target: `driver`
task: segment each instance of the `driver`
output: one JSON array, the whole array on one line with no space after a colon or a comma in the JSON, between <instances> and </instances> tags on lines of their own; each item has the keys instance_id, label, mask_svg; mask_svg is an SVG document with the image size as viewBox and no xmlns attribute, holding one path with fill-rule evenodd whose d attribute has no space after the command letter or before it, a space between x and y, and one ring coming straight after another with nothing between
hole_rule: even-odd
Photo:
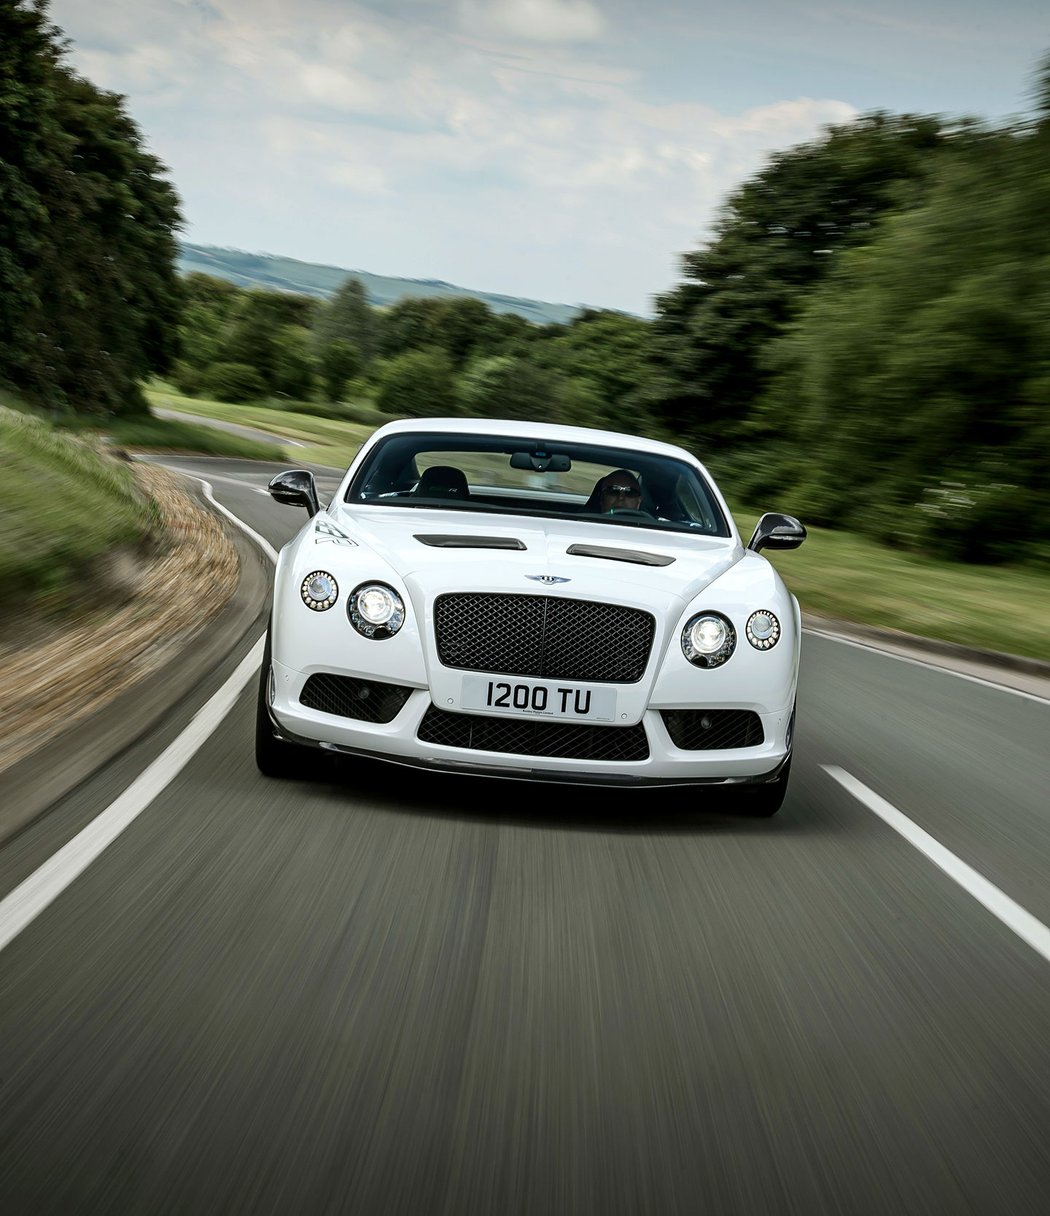
<instances>
[{"instance_id":1,"label":"driver","mask_svg":"<svg viewBox=\"0 0 1050 1216\"><path fill-rule=\"evenodd\" d=\"M641 490L636 476L621 468L605 476L598 482L600 510L603 514L618 509L639 509L641 502Z\"/></svg>"}]
</instances>

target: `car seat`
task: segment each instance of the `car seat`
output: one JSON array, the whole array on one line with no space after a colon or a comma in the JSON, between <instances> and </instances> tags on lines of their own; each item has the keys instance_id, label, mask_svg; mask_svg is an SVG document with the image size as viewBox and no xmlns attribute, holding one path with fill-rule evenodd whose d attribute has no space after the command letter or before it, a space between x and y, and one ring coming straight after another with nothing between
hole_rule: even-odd
<instances>
[{"instance_id":1,"label":"car seat","mask_svg":"<svg viewBox=\"0 0 1050 1216\"><path fill-rule=\"evenodd\" d=\"M431 466L422 473L415 491L415 495L424 497L450 499L462 501L469 499L469 489L466 477L460 469L450 466Z\"/></svg>"}]
</instances>

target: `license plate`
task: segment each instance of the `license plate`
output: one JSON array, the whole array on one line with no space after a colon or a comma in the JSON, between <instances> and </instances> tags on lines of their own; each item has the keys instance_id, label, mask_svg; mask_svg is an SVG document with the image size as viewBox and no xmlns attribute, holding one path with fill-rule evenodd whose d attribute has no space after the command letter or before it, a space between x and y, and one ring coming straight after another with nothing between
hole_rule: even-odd
<instances>
[{"instance_id":1,"label":"license plate","mask_svg":"<svg viewBox=\"0 0 1050 1216\"><path fill-rule=\"evenodd\" d=\"M614 721L616 708L616 690L605 687L583 687L560 684L556 682L464 676L462 688L462 708L514 715L524 715L578 721Z\"/></svg>"}]
</instances>

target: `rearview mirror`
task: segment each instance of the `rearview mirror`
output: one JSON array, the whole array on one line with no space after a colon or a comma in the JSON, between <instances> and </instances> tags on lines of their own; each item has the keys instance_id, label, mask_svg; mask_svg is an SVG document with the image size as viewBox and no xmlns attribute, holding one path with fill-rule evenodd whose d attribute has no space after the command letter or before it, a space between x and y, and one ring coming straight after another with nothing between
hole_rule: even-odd
<instances>
[{"instance_id":1,"label":"rearview mirror","mask_svg":"<svg viewBox=\"0 0 1050 1216\"><path fill-rule=\"evenodd\" d=\"M522 470L529 470L537 472L568 472L571 468L571 459L565 455L552 455L540 450L531 453L522 451L512 453L510 463L511 468Z\"/></svg>"}]
</instances>

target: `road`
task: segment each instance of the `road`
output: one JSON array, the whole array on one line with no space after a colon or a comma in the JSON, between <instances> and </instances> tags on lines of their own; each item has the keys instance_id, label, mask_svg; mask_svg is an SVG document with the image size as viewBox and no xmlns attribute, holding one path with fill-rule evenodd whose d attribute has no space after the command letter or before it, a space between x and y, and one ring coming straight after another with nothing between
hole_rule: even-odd
<instances>
[{"instance_id":1,"label":"road","mask_svg":"<svg viewBox=\"0 0 1050 1216\"><path fill-rule=\"evenodd\" d=\"M269 782L253 768L251 686L192 757L96 859L0 951L0 1206L5 1214L37 1213L1045 1213L1050 1193L1050 962L1037 931L1050 923L1050 701L811 633L805 639L794 777L783 812L771 821L737 819L711 797L581 790L420 775L381 765L331 765L310 782ZM257 630L157 728L0 850L0 898L9 897L116 799L181 732L251 647ZM303 520L260 493L264 478L206 464L218 499L276 546ZM943 867L871 808L889 805L951 854Z\"/></svg>"},{"instance_id":2,"label":"road","mask_svg":"<svg viewBox=\"0 0 1050 1216\"><path fill-rule=\"evenodd\" d=\"M259 442L287 448L304 447L303 443L264 430L235 423L222 419L215 419L174 409L153 405L150 410L154 416L166 419L192 423L193 425L213 428Z\"/></svg>"}]
</instances>

